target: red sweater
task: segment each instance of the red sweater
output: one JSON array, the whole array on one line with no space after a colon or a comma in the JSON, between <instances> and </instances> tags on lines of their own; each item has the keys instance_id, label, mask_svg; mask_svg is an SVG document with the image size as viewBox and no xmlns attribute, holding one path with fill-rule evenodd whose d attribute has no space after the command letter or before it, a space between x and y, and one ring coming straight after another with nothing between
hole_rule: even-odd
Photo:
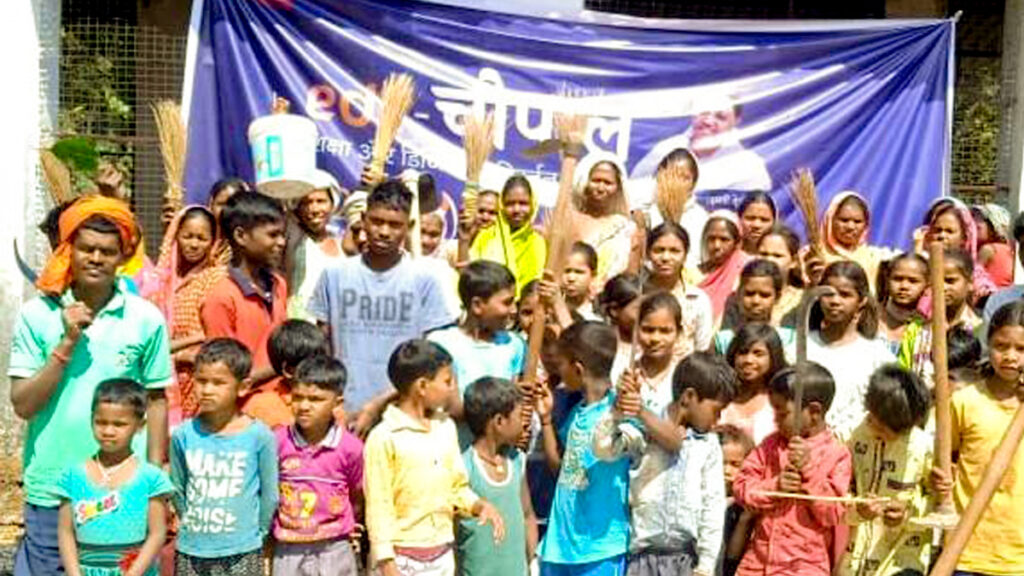
<instances>
[{"instance_id":1,"label":"red sweater","mask_svg":"<svg viewBox=\"0 0 1024 576\"><path fill-rule=\"evenodd\" d=\"M831 574L830 550L833 538L832 527L841 523L846 508L839 504L770 498L757 493L764 491L777 491L780 477L789 460L788 439L776 431L748 455L734 481L733 492L738 503L758 514L757 525L737 572L737 576L774 575L827 576ZM829 429L806 439L810 454L804 472L803 491L811 495L844 496L850 487L852 475L852 458L847 448L836 440Z\"/></svg>"}]
</instances>

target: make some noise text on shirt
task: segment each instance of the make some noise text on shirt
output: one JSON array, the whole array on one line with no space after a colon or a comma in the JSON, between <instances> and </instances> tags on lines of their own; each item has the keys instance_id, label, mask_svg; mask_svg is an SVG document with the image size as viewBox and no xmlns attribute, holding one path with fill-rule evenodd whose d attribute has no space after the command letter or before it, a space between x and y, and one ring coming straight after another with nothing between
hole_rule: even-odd
<instances>
[{"instance_id":1,"label":"make some noise text on shirt","mask_svg":"<svg viewBox=\"0 0 1024 576\"><path fill-rule=\"evenodd\" d=\"M236 528L237 518L229 501L242 493L246 472L247 456L245 452L210 453L200 449L186 451L186 459L189 477L187 485L187 510L181 521L190 532L216 534L233 532Z\"/></svg>"}]
</instances>

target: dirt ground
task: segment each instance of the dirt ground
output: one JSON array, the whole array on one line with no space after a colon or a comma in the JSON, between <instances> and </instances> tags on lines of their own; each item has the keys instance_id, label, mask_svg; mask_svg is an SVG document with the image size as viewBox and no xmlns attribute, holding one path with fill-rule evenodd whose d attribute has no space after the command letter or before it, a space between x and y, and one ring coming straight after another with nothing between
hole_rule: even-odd
<instances>
[{"instance_id":1,"label":"dirt ground","mask_svg":"<svg viewBox=\"0 0 1024 576\"><path fill-rule=\"evenodd\" d=\"M20 484L21 473L20 458L0 458L0 576L7 576L11 573L13 566L13 553L14 547L22 532L22 512L23 494Z\"/></svg>"}]
</instances>

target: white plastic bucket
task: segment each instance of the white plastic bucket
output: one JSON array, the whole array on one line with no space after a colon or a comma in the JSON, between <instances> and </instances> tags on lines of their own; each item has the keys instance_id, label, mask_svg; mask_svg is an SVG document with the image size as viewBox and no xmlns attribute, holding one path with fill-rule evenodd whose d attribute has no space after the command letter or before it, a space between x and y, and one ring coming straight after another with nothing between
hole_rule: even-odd
<instances>
[{"instance_id":1,"label":"white plastic bucket","mask_svg":"<svg viewBox=\"0 0 1024 576\"><path fill-rule=\"evenodd\" d=\"M284 199L301 197L312 191L312 183L316 166L316 151L318 132L315 123L307 117L290 114L272 114L255 119L248 127L248 137L255 174L255 182L260 191L271 196Z\"/></svg>"}]
</instances>

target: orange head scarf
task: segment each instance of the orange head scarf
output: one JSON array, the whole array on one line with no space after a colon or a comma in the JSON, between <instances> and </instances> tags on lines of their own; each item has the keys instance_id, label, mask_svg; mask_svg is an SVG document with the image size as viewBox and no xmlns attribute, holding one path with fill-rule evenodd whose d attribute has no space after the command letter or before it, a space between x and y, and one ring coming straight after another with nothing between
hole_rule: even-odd
<instances>
[{"instance_id":1,"label":"orange head scarf","mask_svg":"<svg viewBox=\"0 0 1024 576\"><path fill-rule=\"evenodd\" d=\"M71 285L71 267L72 239L83 223L93 216L102 216L114 224L119 232L122 246L126 249L133 249L137 241L137 230L134 216L129 206L124 201L96 195L90 195L77 200L63 212L59 220L59 244L50 257L36 282L36 286L41 292L53 295L60 295Z\"/></svg>"}]
</instances>

